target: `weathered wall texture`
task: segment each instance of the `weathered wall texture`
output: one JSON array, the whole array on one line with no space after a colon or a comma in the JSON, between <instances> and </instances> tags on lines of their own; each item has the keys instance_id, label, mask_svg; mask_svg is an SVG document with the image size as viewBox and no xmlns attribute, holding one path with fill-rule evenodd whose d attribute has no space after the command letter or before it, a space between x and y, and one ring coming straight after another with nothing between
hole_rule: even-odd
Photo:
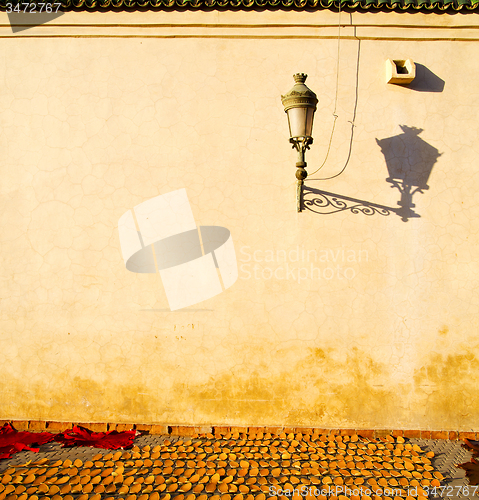
<instances>
[{"instance_id":1,"label":"weathered wall texture","mask_svg":"<svg viewBox=\"0 0 479 500\"><path fill-rule=\"evenodd\" d=\"M288 144L287 121L279 98L293 86L292 73L309 73L308 84L320 98L314 126L315 141L306 157L311 174L323 163L331 136L336 89L338 15L330 12L66 14L50 25L12 34L6 15L2 13L0 64L0 190L2 283L0 349L2 418L189 424L236 424L477 430L479 360L477 356L479 252L478 160L479 70L479 25L475 15L343 14L335 127L329 155L322 169L305 182L307 187L388 207L371 215L343 210L321 215L321 202L299 214L295 210L295 155ZM208 301L171 313L159 275L127 272L120 248L118 220L126 211L151 198L185 187L197 225L222 225L232 232L240 276L232 287ZM420 77L410 89L385 84L385 60L411 57L419 66ZM399 185L385 179L406 163L424 178L409 178L414 203L401 209ZM305 200L320 200L322 195L310 191Z\"/></svg>"}]
</instances>

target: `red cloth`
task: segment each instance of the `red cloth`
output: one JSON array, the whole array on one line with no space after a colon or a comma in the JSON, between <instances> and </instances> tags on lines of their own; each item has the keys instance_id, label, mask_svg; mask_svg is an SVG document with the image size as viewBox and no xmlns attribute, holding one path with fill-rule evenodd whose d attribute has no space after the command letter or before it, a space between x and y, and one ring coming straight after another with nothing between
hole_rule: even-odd
<instances>
[{"instance_id":1,"label":"red cloth","mask_svg":"<svg viewBox=\"0 0 479 500\"><path fill-rule=\"evenodd\" d=\"M80 426L73 426L73 430L68 430L54 437L55 441L62 443L64 447L71 446L88 446L107 449L112 449L127 448L132 446L135 437L137 433L133 430L119 432L114 430L107 432L94 432Z\"/></svg>"},{"instance_id":2,"label":"red cloth","mask_svg":"<svg viewBox=\"0 0 479 500\"><path fill-rule=\"evenodd\" d=\"M24 450L38 452L39 450L38 446L49 442L54 439L54 435L48 432L42 433L35 433L23 431L20 432L15 429L11 423L5 423L0 430L0 459L9 458L15 453ZM30 445L38 445L34 447Z\"/></svg>"}]
</instances>

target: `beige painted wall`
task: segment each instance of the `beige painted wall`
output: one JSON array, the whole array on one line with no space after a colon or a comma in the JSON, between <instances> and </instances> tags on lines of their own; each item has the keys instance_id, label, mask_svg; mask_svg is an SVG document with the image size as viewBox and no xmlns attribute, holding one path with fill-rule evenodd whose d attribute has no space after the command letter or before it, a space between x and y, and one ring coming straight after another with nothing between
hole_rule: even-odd
<instances>
[{"instance_id":1,"label":"beige painted wall","mask_svg":"<svg viewBox=\"0 0 479 500\"><path fill-rule=\"evenodd\" d=\"M368 216L344 211L329 215L295 211L295 155L288 143L286 118L279 97L293 86L292 73L308 72L308 84L320 98L314 126L315 141L307 158L310 173L323 164L331 134L336 95L338 14L329 12L66 14L47 25L12 34L5 13L0 17L0 121L1 257L2 263L0 353L2 418L188 424L232 424L477 430L479 360L476 356L479 305L478 280L478 135L479 25L475 15L342 14L336 125L327 162L313 178L337 176L325 181L306 181L306 186L398 209L400 193L387 182L387 163L377 141L397 136L412 148L418 137L403 134L400 125L423 129L419 137L439 153L428 180L429 189L412 197L418 216L405 222L395 213ZM230 229L237 253L239 280L223 294L186 309L170 313L160 275L127 272L122 259L117 224L122 214L148 199L185 187L198 225L219 225ZM410 57L433 73L434 92L385 85L385 59ZM354 133L349 161L352 121Z\"/></svg>"}]
</instances>

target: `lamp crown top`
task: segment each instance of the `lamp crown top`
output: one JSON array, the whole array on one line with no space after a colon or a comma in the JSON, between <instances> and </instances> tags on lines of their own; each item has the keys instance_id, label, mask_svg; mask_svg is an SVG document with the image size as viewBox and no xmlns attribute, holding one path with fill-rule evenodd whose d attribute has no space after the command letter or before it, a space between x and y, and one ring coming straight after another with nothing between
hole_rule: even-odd
<instances>
[{"instance_id":1,"label":"lamp crown top","mask_svg":"<svg viewBox=\"0 0 479 500\"><path fill-rule=\"evenodd\" d=\"M304 84L307 77L306 73L297 73L293 75L295 83L292 89L286 94L281 96L282 102L286 111L292 108L299 108L310 107L315 109L318 102L316 94Z\"/></svg>"},{"instance_id":2,"label":"lamp crown top","mask_svg":"<svg viewBox=\"0 0 479 500\"><path fill-rule=\"evenodd\" d=\"M308 75L304 73L297 73L293 75L293 77L296 83L304 83L306 80Z\"/></svg>"}]
</instances>

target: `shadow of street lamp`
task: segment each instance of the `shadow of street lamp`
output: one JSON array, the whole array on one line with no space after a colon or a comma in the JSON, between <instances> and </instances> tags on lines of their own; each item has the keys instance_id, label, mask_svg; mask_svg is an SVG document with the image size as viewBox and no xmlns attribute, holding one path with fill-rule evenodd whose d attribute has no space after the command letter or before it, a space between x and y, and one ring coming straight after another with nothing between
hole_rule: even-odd
<instances>
[{"instance_id":1,"label":"shadow of street lamp","mask_svg":"<svg viewBox=\"0 0 479 500\"><path fill-rule=\"evenodd\" d=\"M376 141L385 157L389 176L386 181L391 183L391 187L396 188L400 191L401 197L398 203L400 207L396 212L405 222L414 217L421 217L413 209L415 205L412 200L415 193L422 193L429 188L427 183L434 165L442 153L418 136L424 130L414 127L409 127L405 125L400 125L403 134Z\"/></svg>"}]
</instances>

